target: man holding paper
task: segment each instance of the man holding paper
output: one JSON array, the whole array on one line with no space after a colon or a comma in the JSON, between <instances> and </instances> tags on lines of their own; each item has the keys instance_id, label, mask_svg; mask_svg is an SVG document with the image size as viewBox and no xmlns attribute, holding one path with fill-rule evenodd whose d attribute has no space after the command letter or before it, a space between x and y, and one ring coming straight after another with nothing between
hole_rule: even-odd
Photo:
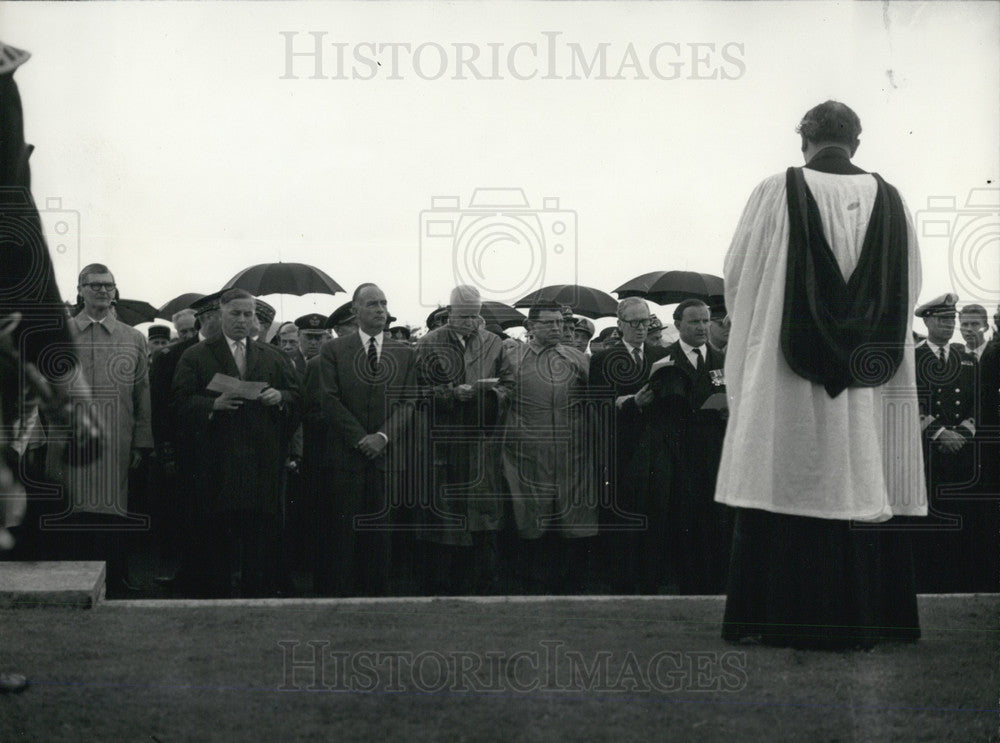
<instances>
[{"instance_id":1,"label":"man holding paper","mask_svg":"<svg viewBox=\"0 0 1000 743\"><path fill-rule=\"evenodd\" d=\"M496 431L498 399L492 388L499 378L502 349L502 339L479 326L482 299L474 286L458 286L451 293L447 324L429 332L416 343L418 380L426 392L427 445L431 479L430 497L421 500L423 515L421 536L427 547L425 590L432 594L486 592L497 587L496 537L502 513L499 440Z\"/></svg>"},{"instance_id":2,"label":"man holding paper","mask_svg":"<svg viewBox=\"0 0 1000 743\"><path fill-rule=\"evenodd\" d=\"M190 439L197 461L193 463L201 477L195 499L195 527L199 533L192 543L200 553L201 576L194 576L195 592L204 596L274 596L282 585L279 573L282 520L282 472L291 435L298 421L300 396L295 374L278 348L248 338L256 310L253 296L241 289L230 289L220 296L222 335L191 347L180 358L173 382L172 400L180 427Z\"/></svg>"}]
</instances>

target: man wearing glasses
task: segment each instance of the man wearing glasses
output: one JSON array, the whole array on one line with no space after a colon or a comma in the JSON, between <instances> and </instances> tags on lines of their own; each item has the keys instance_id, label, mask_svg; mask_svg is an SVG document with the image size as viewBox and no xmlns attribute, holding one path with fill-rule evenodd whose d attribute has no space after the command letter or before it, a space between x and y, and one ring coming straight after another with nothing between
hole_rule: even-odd
<instances>
[{"instance_id":1,"label":"man wearing glasses","mask_svg":"<svg viewBox=\"0 0 1000 743\"><path fill-rule=\"evenodd\" d=\"M531 334L530 342L509 347L502 360L498 392L509 405L506 413L503 458L504 473L511 492L511 506L519 540L520 571L526 592L560 592L578 589L589 541L583 538L597 535L597 491L591 450L584 445L588 419L582 403L588 380L588 359L575 348L562 344L564 315L558 304L546 303L531 307L526 325Z\"/></svg>"},{"instance_id":2,"label":"man wearing glasses","mask_svg":"<svg viewBox=\"0 0 1000 743\"><path fill-rule=\"evenodd\" d=\"M116 319L111 309L116 287L111 271L103 264L90 264L81 271L77 286L84 309L71 320L82 370L90 387L96 415L107 438L101 456L85 466L69 468L73 509L64 515L65 523L81 527L74 532L75 550L81 559L103 559L107 561L107 591L109 596L120 595L129 589L126 550L122 536L129 530L148 529L148 517L128 513L128 472L140 464L142 453L153 448L146 346L142 333Z\"/></svg>"},{"instance_id":3,"label":"man wearing glasses","mask_svg":"<svg viewBox=\"0 0 1000 743\"><path fill-rule=\"evenodd\" d=\"M654 593L665 579L662 568L667 564L665 532L666 500L669 493L669 476L649 476L670 464L671 457L659 433L666 422L650 410L655 395L647 384L652 364L665 356L666 350L647 341L652 318L644 299L633 297L622 300L616 309L621 342L598 351L591 357L589 377L592 390L614 406L613 428L597 438L599 451L610 452L600 474L608 496L601 512L602 531L606 534L603 546L603 560L607 566L616 566L610 577L612 591L623 594Z\"/></svg>"},{"instance_id":4,"label":"man wearing glasses","mask_svg":"<svg viewBox=\"0 0 1000 743\"><path fill-rule=\"evenodd\" d=\"M724 354L728 344L728 340L731 323L724 304L710 304L711 321L709 332L708 345L717 352Z\"/></svg>"}]
</instances>

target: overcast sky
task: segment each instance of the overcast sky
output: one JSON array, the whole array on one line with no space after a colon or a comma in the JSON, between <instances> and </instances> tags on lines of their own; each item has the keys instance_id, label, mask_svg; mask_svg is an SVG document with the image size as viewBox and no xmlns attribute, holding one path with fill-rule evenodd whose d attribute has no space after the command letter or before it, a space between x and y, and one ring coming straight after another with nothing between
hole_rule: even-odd
<instances>
[{"instance_id":1,"label":"overcast sky","mask_svg":"<svg viewBox=\"0 0 1000 743\"><path fill-rule=\"evenodd\" d=\"M71 298L79 266L100 261L112 267L123 296L161 304L181 292L213 292L241 268L266 261L301 261L319 266L350 291L361 281L378 281L399 319L417 326L458 280L478 282L486 295L508 301L544 284L576 282L610 291L633 276L652 270L685 269L721 274L724 255L748 195L758 181L802 160L794 126L809 107L833 97L856 109L864 129L855 163L894 182L921 223L932 198L935 236L922 237L923 300L949 290L992 307L1000 300L1000 236L996 192L1000 157L1000 4L994 3L393 3L162 3L0 4L3 40L34 55L16 76L25 102L27 139L35 145L33 190L49 232L61 290ZM313 310L328 313L348 296L273 299L287 318Z\"/></svg>"}]
</instances>

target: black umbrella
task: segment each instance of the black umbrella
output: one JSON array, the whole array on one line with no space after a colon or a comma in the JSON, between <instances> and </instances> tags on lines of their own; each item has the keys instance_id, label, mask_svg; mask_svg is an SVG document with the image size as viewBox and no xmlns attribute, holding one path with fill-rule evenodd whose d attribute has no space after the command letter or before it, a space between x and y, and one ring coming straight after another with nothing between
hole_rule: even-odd
<instances>
[{"instance_id":1,"label":"black umbrella","mask_svg":"<svg viewBox=\"0 0 1000 743\"><path fill-rule=\"evenodd\" d=\"M715 275L688 271L657 271L638 276L623 284L613 291L618 294L620 299L635 296L640 297L661 305L673 304L691 298L707 301L714 297L721 297L724 293L723 279Z\"/></svg>"},{"instance_id":2,"label":"black umbrella","mask_svg":"<svg viewBox=\"0 0 1000 743\"><path fill-rule=\"evenodd\" d=\"M279 263L259 264L242 270L226 283L223 289L241 288L256 296L275 294L289 294L301 296L312 293L334 294L345 291L340 285L320 269L307 264L277 262Z\"/></svg>"},{"instance_id":3,"label":"black umbrella","mask_svg":"<svg viewBox=\"0 0 1000 743\"><path fill-rule=\"evenodd\" d=\"M206 295L200 293L190 292L178 296L170 300L161 306L158 311L157 317L171 321L173 315L178 312L189 307L195 301Z\"/></svg>"},{"instance_id":4,"label":"black umbrella","mask_svg":"<svg viewBox=\"0 0 1000 743\"><path fill-rule=\"evenodd\" d=\"M540 289L527 295L516 302L513 306L523 308L528 307L540 301L547 301L570 307L574 314L582 315L593 319L616 315L618 302L609 294L600 290L589 287L577 285L552 285Z\"/></svg>"},{"instance_id":5,"label":"black umbrella","mask_svg":"<svg viewBox=\"0 0 1000 743\"><path fill-rule=\"evenodd\" d=\"M480 314L487 325L494 324L505 330L512 327L523 326L526 319L525 315L509 305L497 301L487 300L483 300Z\"/></svg>"},{"instance_id":6,"label":"black umbrella","mask_svg":"<svg viewBox=\"0 0 1000 743\"><path fill-rule=\"evenodd\" d=\"M134 326L144 322L148 322L156 319L158 312L157 308L146 302L141 300L119 299L113 302L115 313L118 320L130 326Z\"/></svg>"}]
</instances>

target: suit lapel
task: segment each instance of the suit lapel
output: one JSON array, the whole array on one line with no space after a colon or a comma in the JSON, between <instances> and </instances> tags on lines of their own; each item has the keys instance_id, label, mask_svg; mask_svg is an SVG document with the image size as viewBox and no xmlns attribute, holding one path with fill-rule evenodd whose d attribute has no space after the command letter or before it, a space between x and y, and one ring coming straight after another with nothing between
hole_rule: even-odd
<instances>
[{"instance_id":1,"label":"suit lapel","mask_svg":"<svg viewBox=\"0 0 1000 743\"><path fill-rule=\"evenodd\" d=\"M237 368L225 336L221 337L212 341L207 341L206 343L217 363L224 373L230 376L239 377L239 372Z\"/></svg>"},{"instance_id":2,"label":"suit lapel","mask_svg":"<svg viewBox=\"0 0 1000 743\"><path fill-rule=\"evenodd\" d=\"M679 341L675 341L670 347L670 353L675 362L687 375L693 379L697 376L697 371L681 347Z\"/></svg>"}]
</instances>

